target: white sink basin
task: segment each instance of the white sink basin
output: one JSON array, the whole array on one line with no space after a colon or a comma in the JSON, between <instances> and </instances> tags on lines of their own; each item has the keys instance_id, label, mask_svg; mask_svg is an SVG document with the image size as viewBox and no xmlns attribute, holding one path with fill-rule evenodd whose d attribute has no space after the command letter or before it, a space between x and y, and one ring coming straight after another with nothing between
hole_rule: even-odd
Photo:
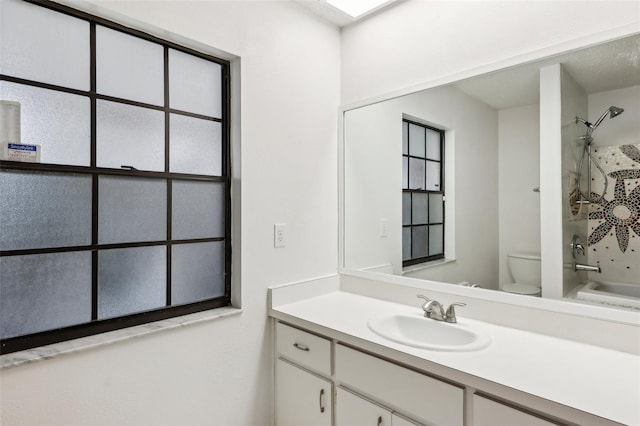
<instances>
[{"instance_id":1,"label":"white sink basin","mask_svg":"<svg viewBox=\"0 0 640 426\"><path fill-rule=\"evenodd\" d=\"M461 323L452 324L427 318L418 314L412 315L394 314L369 320L367 325L374 332L382 337L394 342L414 347L439 351L473 351L487 347L491 340L487 335L480 331Z\"/></svg>"}]
</instances>

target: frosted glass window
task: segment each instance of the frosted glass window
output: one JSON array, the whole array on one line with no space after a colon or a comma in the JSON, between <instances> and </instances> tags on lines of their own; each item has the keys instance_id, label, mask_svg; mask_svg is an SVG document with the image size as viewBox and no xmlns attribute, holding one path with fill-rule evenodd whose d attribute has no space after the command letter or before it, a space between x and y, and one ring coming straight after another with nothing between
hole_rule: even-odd
<instances>
[{"instance_id":1,"label":"frosted glass window","mask_svg":"<svg viewBox=\"0 0 640 426\"><path fill-rule=\"evenodd\" d=\"M1 250L8 250L87 245L91 244L92 202L92 180L91 176L44 173L2 171L0 175L0 244Z\"/></svg>"},{"instance_id":2,"label":"frosted glass window","mask_svg":"<svg viewBox=\"0 0 640 426\"><path fill-rule=\"evenodd\" d=\"M413 158L409 158L409 189L425 189L425 161L423 160Z\"/></svg>"},{"instance_id":3,"label":"frosted glass window","mask_svg":"<svg viewBox=\"0 0 640 426\"><path fill-rule=\"evenodd\" d=\"M205 115L218 118L222 117L221 84L221 74L222 68L219 64L173 49L169 49L169 73L170 103L171 108Z\"/></svg>"},{"instance_id":4,"label":"frosted glass window","mask_svg":"<svg viewBox=\"0 0 640 426\"><path fill-rule=\"evenodd\" d=\"M409 154L413 156L421 157L425 158L425 128L423 127L412 124L409 124Z\"/></svg>"},{"instance_id":5,"label":"frosted glass window","mask_svg":"<svg viewBox=\"0 0 640 426\"><path fill-rule=\"evenodd\" d=\"M443 253L443 232L444 228L443 225L434 225L429 227L429 255L437 255Z\"/></svg>"},{"instance_id":6,"label":"frosted glass window","mask_svg":"<svg viewBox=\"0 0 640 426\"><path fill-rule=\"evenodd\" d=\"M408 155L409 150L408 133L408 123L403 121L403 155Z\"/></svg>"},{"instance_id":7,"label":"frosted glass window","mask_svg":"<svg viewBox=\"0 0 640 426\"><path fill-rule=\"evenodd\" d=\"M90 50L89 23L85 21L35 5L15 0L2 0L0 18L0 73L31 80L87 91L90 89Z\"/></svg>"},{"instance_id":8,"label":"frosted glass window","mask_svg":"<svg viewBox=\"0 0 640 426\"><path fill-rule=\"evenodd\" d=\"M440 189L440 172L441 164L437 162L427 161L426 180L426 190L439 191Z\"/></svg>"},{"instance_id":9,"label":"frosted glass window","mask_svg":"<svg viewBox=\"0 0 640 426\"><path fill-rule=\"evenodd\" d=\"M16 101L20 103L21 129L21 142L28 144L36 144L41 145L41 163L90 166L90 101L88 97L75 95L56 91L2 81L0 85L0 97L4 100Z\"/></svg>"},{"instance_id":10,"label":"frosted glass window","mask_svg":"<svg viewBox=\"0 0 640 426\"><path fill-rule=\"evenodd\" d=\"M408 166L408 157L403 157L402 168L402 188L404 189L408 189L409 185Z\"/></svg>"},{"instance_id":11,"label":"frosted glass window","mask_svg":"<svg viewBox=\"0 0 640 426\"><path fill-rule=\"evenodd\" d=\"M164 49L161 45L108 28L96 26L96 59L97 93L160 106L164 105Z\"/></svg>"},{"instance_id":12,"label":"frosted glass window","mask_svg":"<svg viewBox=\"0 0 640 426\"><path fill-rule=\"evenodd\" d=\"M403 228L403 237L402 241L403 245L402 252L402 256L403 260L407 260L411 258L411 228Z\"/></svg>"},{"instance_id":13,"label":"frosted glass window","mask_svg":"<svg viewBox=\"0 0 640 426\"><path fill-rule=\"evenodd\" d=\"M88 322L91 320L92 283L91 251L58 253L0 257L0 269L2 273L0 284L0 335L2 339L25 335Z\"/></svg>"},{"instance_id":14,"label":"frosted glass window","mask_svg":"<svg viewBox=\"0 0 640 426\"><path fill-rule=\"evenodd\" d=\"M225 185L221 183L184 181L174 181L172 185L172 239L187 239L213 237L224 237Z\"/></svg>"},{"instance_id":15,"label":"frosted glass window","mask_svg":"<svg viewBox=\"0 0 640 426\"><path fill-rule=\"evenodd\" d=\"M426 157L433 160L441 160L441 144L440 133L430 129L426 129Z\"/></svg>"},{"instance_id":16,"label":"frosted glass window","mask_svg":"<svg viewBox=\"0 0 640 426\"><path fill-rule=\"evenodd\" d=\"M223 296L225 291L224 274L225 268L224 249L224 242L211 242L209 243L183 244L173 246L171 259L172 265L172 304L178 304L191 303L216 297Z\"/></svg>"},{"instance_id":17,"label":"frosted glass window","mask_svg":"<svg viewBox=\"0 0 640 426\"><path fill-rule=\"evenodd\" d=\"M104 176L99 176L99 206L98 210L99 230L99 243L103 244L129 242L166 240L167 212L166 196L167 190L166 181L136 178Z\"/></svg>"},{"instance_id":18,"label":"frosted glass window","mask_svg":"<svg viewBox=\"0 0 640 426\"><path fill-rule=\"evenodd\" d=\"M423 193L414 193L412 196L412 214L413 224L424 224L428 223L428 195Z\"/></svg>"},{"instance_id":19,"label":"frosted glass window","mask_svg":"<svg viewBox=\"0 0 640 426\"><path fill-rule=\"evenodd\" d=\"M428 238L429 230L429 226L419 226L412 228L412 236L411 241L412 255L411 253L412 258L419 258L428 256L428 244L429 240Z\"/></svg>"},{"instance_id":20,"label":"frosted glass window","mask_svg":"<svg viewBox=\"0 0 640 426\"><path fill-rule=\"evenodd\" d=\"M171 114L170 123L170 171L178 173L203 174L220 176L222 172L222 128L219 122L204 120L176 114Z\"/></svg>"},{"instance_id":21,"label":"frosted glass window","mask_svg":"<svg viewBox=\"0 0 640 426\"><path fill-rule=\"evenodd\" d=\"M411 223L411 194L409 193L403 193L402 199L403 205L403 220L402 224L405 225L410 225Z\"/></svg>"},{"instance_id":22,"label":"frosted glass window","mask_svg":"<svg viewBox=\"0 0 640 426\"><path fill-rule=\"evenodd\" d=\"M139 170L152 171L164 171L165 161L165 113L161 111L144 108L113 102L97 100L97 167L116 168L120 169L122 165L132 166Z\"/></svg>"},{"instance_id":23,"label":"frosted glass window","mask_svg":"<svg viewBox=\"0 0 640 426\"><path fill-rule=\"evenodd\" d=\"M102 319L130 314L166 306L166 246L161 246L117 249L100 251L98 255L98 319Z\"/></svg>"},{"instance_id":24,"label":"frosted glass window","mask_svg":"<svg viewBox=\"0 0 640 426\"><path fill-rule=\"evenodd\" d=\"M444 213L443 194L429 194L429 223L442 223L444 220Z\"/></svg>"}]
</instances>

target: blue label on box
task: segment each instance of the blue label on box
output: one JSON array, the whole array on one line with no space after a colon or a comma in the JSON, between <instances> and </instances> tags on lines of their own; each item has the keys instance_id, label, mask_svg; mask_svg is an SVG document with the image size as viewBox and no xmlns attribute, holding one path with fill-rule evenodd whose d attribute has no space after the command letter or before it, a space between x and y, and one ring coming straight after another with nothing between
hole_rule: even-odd
<instances>
[{"instance_id":1,"label":"blue label on box","mask_svg":"<svg viewBox=\"0 0 640 426\"><path fill-rule=\"evenodd\" d=\"M35 145L17 144L9 143L8 146L9 149L27 151L37 152L37 146Z\"/></svg>"}]
</instances>

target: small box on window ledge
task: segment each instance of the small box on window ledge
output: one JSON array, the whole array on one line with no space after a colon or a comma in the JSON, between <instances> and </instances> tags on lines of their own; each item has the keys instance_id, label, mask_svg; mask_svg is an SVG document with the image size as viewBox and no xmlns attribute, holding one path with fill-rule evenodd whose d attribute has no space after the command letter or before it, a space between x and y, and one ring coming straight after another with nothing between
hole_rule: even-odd
<instances>
[{"instance_id":1,"label":"small box on window ledge","mask_svg":"<svg viewBox=\"0 0 640 426\"><path fill-rule=\"evenodd\" d=\"M40 163L41 149L40 145L36 145L17 143L8 143L6 142L1 144L0 151L0 160L9 161L27 162Z\"/></svg>"},{"instance_id":2,"label":"small box on window ledge","mask_svg":"<svg viewBox=\"0 0 640 426\"><path fill-rule=\"evenodd\" d=\"M21 143L21 118L20 103L15 101L1 100L0 103L0 160L24 162L31 162L40 163L41 148L40 145L28 144Z\"/></svg>"}]
</instances>

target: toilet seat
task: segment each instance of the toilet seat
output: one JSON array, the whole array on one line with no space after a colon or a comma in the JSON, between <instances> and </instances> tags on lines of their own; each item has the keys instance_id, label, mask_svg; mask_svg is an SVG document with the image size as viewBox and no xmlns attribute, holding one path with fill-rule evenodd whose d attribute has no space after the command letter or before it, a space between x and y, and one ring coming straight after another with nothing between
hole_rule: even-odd
<instances>
[{"instance_id":1,"label":"toilet seat","mask_svg":"<svg viewBox=\"0 0 640 426\"><path fill-rule=\"evenodd\" d=\"M517 294L536 296L540 295L541 288L534 285L528 284L512 283L504 284L501 289L506 292Z\"/></svg>"}]
</instances>

